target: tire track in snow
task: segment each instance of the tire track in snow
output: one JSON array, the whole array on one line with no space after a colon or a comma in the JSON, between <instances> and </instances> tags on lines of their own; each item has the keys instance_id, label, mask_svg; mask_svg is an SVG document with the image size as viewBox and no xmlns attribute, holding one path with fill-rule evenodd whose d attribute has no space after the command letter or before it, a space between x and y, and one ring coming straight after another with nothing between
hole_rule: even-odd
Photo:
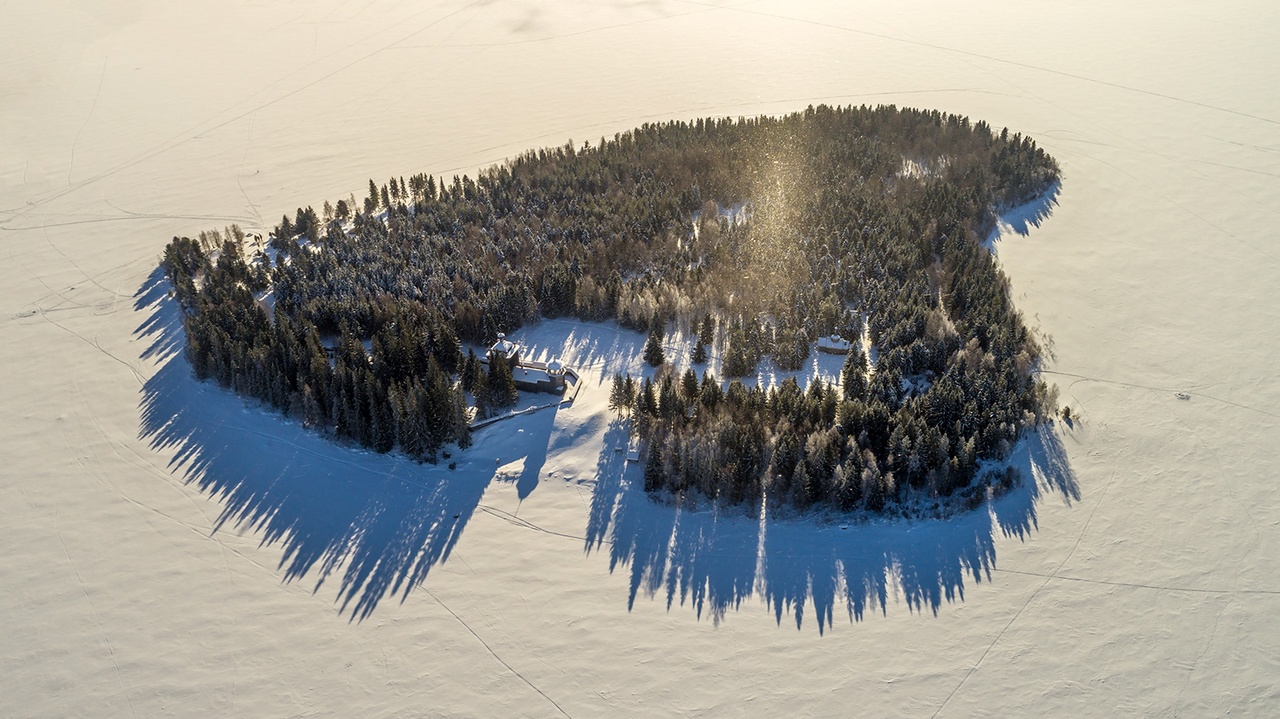
<instances>
[{"instance_id":1,"label":"tire track in snow","mask_svg":"<svg viewBox=\"0 0 1280 719\"><path fill-rule=\"evenodd\" d=\"M1129 92L1225 113L1273 125L1280 125L1280 120L1177 96L1051 68L928 42L917 40L816 20L744 8L737 6L714 6L741 13L817 26L890 41L989 61L1073 79Z\"/></svg>"},{"instance_id":2,"label":"tire track in snow","mask_svg":"<svg viewBox=\"0 0 1280 719\"><path fill-rule=\"evenodd\" d=\"M18 262L11 247L9 257L31 276L44 286L48 293L28 303L30 305L38 305L51 297L58 297L68 304L73 302L64 295L53 289L38 276L32 273L30 269ZM120 264L87 277L96 284L96 280L125 268L138 264L145 264L149 267L154 266L154 260L148 257L140 257ZM73 303L73 307L47 307L43 308L45 312L63 311L88 308L105 309L102 304L94 306L81 303ZM37 310L30 310L18 315L22 317L28 317L36 314Z\"/></svg>"},{"instance_id":3,"label":"tire track in snow","mask_svg":"<svg viewBox=\"0 0 1280 719\"><path fill-rule=\"evenodd\" d=\"M49 318L41 307L37 309L42 318L51 324L75 336L125 367L132 373L138 383L140 388L145 386L145 379L135 367L119 357L105 349L95 340L90 340L83 335Z\"/></svg>"},{"instance_id":4,"label":"tire track in snow","mask_svg":"<svg viewBox=\"0 0 1280 719\"><path fill-rule=\"evenodd\" d=\"M270 85L204 120L193 125L148 150L67 188L50 193L40 199L28 201L25 207L15 208L16 214L10 221L26 215L32 209L45 205L84 187L115 175L123 171L251 115L317 85L366 60L399 44L472 7L486 2L486 0L474 0L469 3L430 22L409 34L364 54L323 75L220 121L218 117L234 112L251 98L265 91ZM383 27L315 61L306 64L276 81L273 85L339 54L356 47L387 31ZM435 8L433 6L417 12L400 21L396 27ZM0 224L0 229L26 229L10 227Z\"/></svg>"},{"instance_id":5,"label":"tire track in snow","mask_svg":"<svg viewBox=\"0 0 1280 719\"><path fill-rule=\"evenodd\" d=\"M1280 590L1258 589L1228 589L1200 588L1116 581L1092 578L1067 576L1057 574L1005 569L992 569L993 573L1003 573L1046 578L1050 580L1093 584L1127 588L1184 593L1240 596L1238 595L1280 596Z\"/></svg>"},{"instance_id":6,"label":"tire track in snow","mask_svg":"<svg viewBox=\"0 0 1280 719\"><path fill-rule=\"evenodd\" d=\"M75 575L89 606L95 622L101 633L123 694L135 719L137 714L125 685L123 675L115 655L113 646L98 613L85 583L69 553L66 543L59 526L59 513L55 505L54 518L54 528L65 556Z\"/></svg>"},{"instance_id":7,"label":"tire track in snow","mask_svg":"<svg viewBox=\"0 0 1280 719\"><path fill-rule=\"evenodd\" d=\"M89 111L73 139L70 151L70 158L67 173L67 183L68 187L72 187L71 177L74 166L76 146L84 129L87 125L94 112L101 93L105 78L105 74L108 58L104 57L102 69L98 86Z\"/></svg>"},{"instance_id":8,"label":"tire track in snow","mask_svg":"<svg viewBox=\"0 0 1280 719\"><path fill-rule=\"evenodd\" d=\"M1056 109L1060 114L1072 116L1084 123L1092 125L1108 135L1127 143L1130 147L1125 147L1095 140L1074 138L1078 142L1097 145L1116 150L1140 151L1179 165L1183 169L1204 179L1211 179L1202 172L1192 167L1189 163L1203 163L1241 171L1277 177L1280 175L1224 164L1204 161L1193 158L1181 158L1152 149L1141 142L1126 136L1112 128L1081 114L1072 108L1053 101L1034 91L1016 83L1007 77L993 72L974 62L965 60L966 64L998 81L1016 89L1025 95L1036 99ZM1244 245L1274 260L1278 259L1265 250L1236 236L1192 210L1113 164L1084 153L1079 154L1114 169L1175 207L1185 212L1206 225L1240 244ZM927 43L918 40L900 28L892 27L903 40L933 47ZM1275 214L1267 200L1258 200L1257 205ZM1254 195L1246 190L1237 190L1243 193Z\"/></svg>"},{"instance_id":9,"label":"tire track in snow","mask_svg":"<svg viewBox=\"0 0 1280 719\"><path fill-rule=\"evenodd\" d=\"M1113 385L1128 388L1135 388L1172 394L1183 392L1192 397L1200 397L1245 410L1274 418L1280 420L1280 414L1278 414L1211 395L1205 393L1167 388L1109 379L1091 377L1084 375L1053 370L1040 370L1040 373L1074 378L1080 381L1087 381Z\"/></svg>"},{"instance_id":10,"label":"tire track in snow","mask_svg":"<svg viewBox=\"0 0 1280 719\"><path fill-rule=\"evenodd\" d=\"M489 654L537 693L549 702L563 715L569 719L573 718L553 699L494 651L492 647L464 620L429 589L424 586L423 590L451 615L478 641L482 644Z\"/></svg>"},{"instance_id":11,"label":"tire track in snow","mask_svg":"<svg viewBox=\"0 0 1280 719\"><path fill-rule=\"evenodd\" d=\"M1223 163L1197 159L1191 159L1192 162L1248 173L1261 175L1271 177L1280 178L1280 173L1275 173ZM1264 209L1272 209L1268 207Z\"/></svg>"},{"instance_id":12,"label":"tire track in snow","mask_svg":"<svg viewBox=\"0 0 1280 719\"><path fill-rule=\"evenodd\" d=\"M230 582L235 586L234 575L227 557L228 553L233 554L274 578L278 577L277 571L227 543L218 540L215 536L219 525L209 515L195 497L182 489L182 484L172 484L173 476L157 467L130 444L113 439L106 431L97 417L89 408L86 400L84 408L86 413L95 424L98 431L121 460L160 479L177 490L203 519L211 531L206 531L198 526L125 494L109 477L99 458L94 454L94 460L105 480L121 499L140 509L158 516L186 529L201 539L214 542L218 547ZM321 606L331 606L312 592L302 590L297 595L312 599ZM133 457L133 461L119 449L124 447ZM189 556L199 559L193 554L187 552ZM86 447L90 444L86 441L82 444ZM101 484L104 479L97 479Z\"/></svg>"},{"instance_id":13,"label":"tire track in snow","mask_svg":"<svg viewBox=\"0 0 1280 719\"><path fill-rule=\"evenodd\" d=\"M515 526L528 529L552 536L556 536L585 542L588 541L586 537L564 533L547 529L507 512L485 504L480 504L476 506L483 511L499 519ZM604 540L607 544L612 544L612 540Z\"/></svg>"},{"instance_id":14,"label":"tire track in snow","mask_svg":"<svg viewBox=\"0 0 1280 719\"><path fill-rule=\"evenodd\" d=\"M1177 706L1181 704L1182 697L1192 678L1199 668L1201 662L1204 658L1217 635L1223 614L1231 605L1233 600L1229 597L1217 614L1212 630L1197 655L1183 683L1173 701L1175 708L1173 714L1174 718L1180 716Z\"/></svg>"},{"instance_id":15,"label":"tire track in snow","mask_svg":"<svg viewBox=\"0 0 1280 719\"><path fill-rule=\"evenodd\" d=\"M68 220L18 226L0 225L0 230L8 232L19 232L31 230L126 221L161 220L194 220L210 222L251 222L254 218L247 216L215 215L193 215L150 213L141 213L125 210L104 199L105 203L123 213L126 216L102 216L76 220ZM66 217L75 215L59 214L37 215L35 217ZM24 212L14 217L27 216Z\"/></svg>"},{"instance_id":16,"label":"tire track in snow","mask_svg":"<svg viewBox=\"0 0 1280 719\"><path fill-rule=\"evenodd\" d=\"M109 295L113 296L111 313L114 313L118 307L118 303L120 299L130 299L133 295L126 293L122 293L109 289L97 281L95 277L91 276L77 263L60 248L54 244L48 235L47 231L42 229L42 234L49 247L53 249L72 267L81 274L84 280L96 286Z\"/></svg>"},{"instance_id":17,"label":"tire track in snow","mask_svg":"<svg viewBox=\"0 0 1280 719\"><path fill-rule=\"evenodd\" d=\"M252 212L257 219L259 228L265 231L266 224L261 214L259 205L251 200L246 191L241 180L241 172L237 172L235 176L237 185L242 195L246 201L248 209ZM241 171L243 171L248 149L252 142L253 134L253 130L257 113L255 112L249 116L249 120L246 139L245 143L242 149L242 154L240 162L241 167Z\"/></svg>"},{"instance_id":18,"label":"tire track in snow","mask_svg":"<svg viewBox=\"0 0 1280 719\"><path fill-rule=\"evenodd\" d=\"M997 635L957 685L947 696L931 717L935 719L977 670L991 651L1041 592L1057 575L1074 554L1088 530L1094 516L1104 500L1117 475L1118 471L1114 471L1098 501L1092 509L1071 549L1050 575L1036 575L1045 577L1044 581L1034 590L1027 600Z\"/></svg>"}]
</instances>

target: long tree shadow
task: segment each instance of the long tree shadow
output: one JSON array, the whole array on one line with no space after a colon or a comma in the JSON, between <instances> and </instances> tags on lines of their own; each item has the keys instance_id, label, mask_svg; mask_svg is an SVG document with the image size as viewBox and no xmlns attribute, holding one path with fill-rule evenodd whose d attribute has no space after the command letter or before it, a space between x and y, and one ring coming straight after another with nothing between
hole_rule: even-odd
<instances>
[{"instance_id":1,"label":"long tree shadow","mask_svg":"<svg viewBox=\"0 0 1280 719\"><path fill-rule=\"evenodd\" d=\"M1025 479L1009 493L974 510L946 519L844 524L805 517L779 521L741 507L688 510L652 502L645 492L639 470L627 467L609 447L625 440L626 429L617 421L609 430L587 522L586 552L608 549L611 570L626 566L630 578L628 609L642 595L655 600L660 594L669 610L678 603L717 623L752 597L764 599L780 625L786 614L799 630L811 610L821 634L831 625L837 610L852 622L862 620L868 612L887 613L890 603L899 602L911 612L937 613L942 604L963 600L967 582L989 581L996 562L995 533L1024 538L1036 524L1036 505L1045 496L1056 495L1069 504L1079 498L1078 486L1057 433L1050 426L1026 438L1011 460Z\"/></svg>"},{"instance_id":2,"label":"long tree shadow","mask_svg":"<svg viewBox=\"0 0 1280 719\"><path fill-rule=\"evenodd\" d=\"M625 445L626 430L619 420L608 430L587 521L584 551L591 553L608 548L611 571L626 567L630 577L628 608L642 595L654 600L661 594L669 610L678 603L717 623L752 597L764 600L780 625L785 614L800 628L808 611L814 613L820 634L830 626L838 609L854 623L872 612L887 614L890 603L901 603L908 611L937 613L942 604L963 600L967 582L989 581L995 567L997 534L1024 540L1037 526L1037 504L1052 495L1069 504L1079 499L1078 485L1057 431L1049 425L1025 437L1009 460L1024 480L1000 498L986 500L979 508L941 520L879 520L846 524L829 517L804 517L779 521L769 517L763 508L704 506L694 510L652 502L644 491L640 471L620 460L612 448ZM1061 190L1057 182L1038 197L997 217L988 244L1008 231L1025 236L1052 214Z\"/></svg>"},{"instance_id":3,"label":"long tree shadow","mask_svg":"<svg viewBox=\"0 0 1280 719\"><path fill-rule=\"evenodd\" d=\"M944 602L963 600L967 584L991 580L997 534L1024 539L1037 527L1036 505L1050 495L1069 503L1079 498L1078 487L1057 433L1048 428L1026 438L1011 459L1026 480L1008 494L978 509L945 520L876 522L847 525L805 517L781 521L744 507L690 509L653 503L643 490L639 468L626 463L627 431L623 423L590 414L573 431L552 435L550 420L525 427L519 441L501 432L478 433L476 449L457 456L457 471L344 447L268 410L252 408L231 393L195 380L182 355L182 318L160 275L154 273L136 293L135 309L147 314L135 333L148 344L143 354L162 363L142 389L140 434L154 449L172 452L171 470L223 504L213 530L256 533L261 546L279 546L282 581L313 581L315 592L331 580L337 582L336 603L355 622L372 615L384 597L399 596L401 603L448 557L497 474L493 456L524 457L523 470L500 478L514 483L521 500L536 488L549 453L604 432L583 540L586 555L608 550L610 572L625 568L629 576L628 609L642 596L688 607L717 623L748 600L763 600L781 625L784 615L800 629L809 614L824 633L839 612L854 623L897 602L912 612L937 612ZM633 369L641 336L605 325L547 323L524 331L538 345L558 348L578 366L594 368L582 377L599 391L612 372Z\"/></svg>"},{"instance_id":4,"label":"long tree shadow","mask_svg":"<svg viewBox=\"0 0 1280 719\"><path fill-rule=\"evenodd\" d=\"M1039 228L1059 204L1059 197L1061 193L1061 181L1053 183L1041 193L1024 204L1005 209L997 218L986 240L986 245L992 247L1009 231L1023 237L1030 235L1032 229Z\"/></svg>"},{"instance_id":5,"label":"long tree shadow","mask_svg":"<svg viewBox=\"0 0 1280 719\"><path fill-rule=\"evenodd\" d=\"M135 295L135 309L149 313L135 333L149 343L143 356L159 358L161 366L142 388L140 435L155 449L173 452L170 470L223 505L212 531L252 532L260 537L260 546L279 546L282 555L277 567L287 583L312 578L315 593L332 578L339 583L335 597L341 611L354 622L368 617L386 596L399 596L401 602L426 579L433 566L446 561L494 476L493 462L469 461L467 452L457 456L457 469L417 464L404 458L345 448L267 409L255 409L228 391L195 380L182 354L182 324L179 308L167 295L167 284L152 276Z\"/></svg>"},{"instance_id":6,"label":"long tree shadow","mask_svg":"<svg viewBox=\"0 0 1280 719\"><path fill-rule=\"evenodd\" d=\"M312 581L314 593L335 580L338 609L355 622L370 616L386 596L398 596L401 602L426 580L432 568L447 560L487 489L495 480L512 483L522 501L537 488L549 452L556 409L539 413L535 422L523 422L514 440L507 426L477 433L473 449L455 456L456 470L442 465L420 465L404 458L343 446L270 410L253 406L229 391L196 380L181 353L185 341L180 307L171 297L162 269L155 269L135 293L134 309L145 316L134 334L146 344L140 356L159 362L159 368L144 385L140 405L140 436L154 449L172 453L170 471L223 505L212 530L257 534L260 546L277 546L282 554L277 566L284 582ZM559 348L577 361L605 370L636 353L634 334L609 325L548 324L531 328L538 346ZM495 455L524 460L521 471L498 474ZM590 422L577 432L559 436L562 443L592 430Z\"/></svg>"}]
</instances>

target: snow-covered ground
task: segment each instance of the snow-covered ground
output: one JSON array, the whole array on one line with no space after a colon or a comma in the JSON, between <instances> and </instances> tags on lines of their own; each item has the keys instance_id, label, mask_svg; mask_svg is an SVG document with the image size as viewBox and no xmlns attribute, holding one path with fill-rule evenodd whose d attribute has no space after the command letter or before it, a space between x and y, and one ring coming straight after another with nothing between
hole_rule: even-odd
<instances>
[{"instance_id":1,"label":"snow-covered ground","mask_svg":"<svg viewBox=\"0 0 1280 719\"><path fill-rule=\"evenodd\" d=\"M1280 711L1280 493L1280 310L1272 291L1280 282L1280 47L1275 3L751 2L740 3L316 2L54 2L0 8L0 280L3 443L0 447L0 715L743 715L1273 715ZM335 200L392 174L468 172L531 147L592 140L653 120L792 111L820 101L936 107L1030 134L1063 163L1060 191L1042 207L1008 217L994 245L1009 273L1020 308L1055 341L1051 371L1080 422L1026 444L1017 458L1037 480L982 511L947 521L848 526L656 506L637 491L601 388L643 338L604 327L547 322L521 335L586 370L578 402L486 427L452 470L342 448L193 379L179 357L178 324L153 266L168 238L234 222L258 232L298 206Z\"/></svg>"}]
</instances>

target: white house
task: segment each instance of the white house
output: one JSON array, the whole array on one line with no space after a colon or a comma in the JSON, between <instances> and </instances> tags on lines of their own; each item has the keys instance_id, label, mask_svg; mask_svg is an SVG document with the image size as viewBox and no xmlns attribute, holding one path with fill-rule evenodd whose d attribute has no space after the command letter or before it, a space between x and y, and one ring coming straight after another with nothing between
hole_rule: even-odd
<instances>
[{"instance_id":1,"label":"white house","mask_svg":"<svg viewBox=\"0 0 1280 719\"><path fill-rule=\"evenodd\" d=\"M849 353L852 347L852 342L843 338L838 334L834 334L819 338L817 342L817 347L818 351L831 354L845 354Z\"/></svg>"}]
</instances>

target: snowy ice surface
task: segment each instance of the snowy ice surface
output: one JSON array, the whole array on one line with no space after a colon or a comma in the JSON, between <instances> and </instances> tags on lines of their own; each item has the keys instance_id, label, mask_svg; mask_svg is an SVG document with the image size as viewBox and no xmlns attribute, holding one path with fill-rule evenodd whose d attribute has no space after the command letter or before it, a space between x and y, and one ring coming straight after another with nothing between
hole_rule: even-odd
<instances>
[{"instance_id":1,"label":"snowy ice surface","mask_svg":"<svg viewBox=\"0 0 1280 719\"><path fill-rule=\"evenodd\" d=\"M1280 493L1280 303L1280 101L1275 3L751 2L742 3L316 2L53 2L5 4L0 59L0 265L3 467L0 471L0 714L27 716L289 715L376 716L903 715L907 716L1274 715L1280 710ZM189 376L176 317L153 267L168 238L234 222L264 235L283 213L345 197L393 174L469 172L532 147L578 143L665 119L786 112L818 103L889 103L943 109L1031 135L1063 163L1062 186L1040 211L1007 217L996 247L1026 318L1054 339L1050 372L1079 421L1032 439L1015 458L1035 479L987 508L947 521L846 524L753 516L745 510L659 506L644 499L602 398L614 370L641 371L636 333L545 322L520 337L591 371L575 404L484 428L454 470L343 448Z\"/></svg>"}]
</instances>

